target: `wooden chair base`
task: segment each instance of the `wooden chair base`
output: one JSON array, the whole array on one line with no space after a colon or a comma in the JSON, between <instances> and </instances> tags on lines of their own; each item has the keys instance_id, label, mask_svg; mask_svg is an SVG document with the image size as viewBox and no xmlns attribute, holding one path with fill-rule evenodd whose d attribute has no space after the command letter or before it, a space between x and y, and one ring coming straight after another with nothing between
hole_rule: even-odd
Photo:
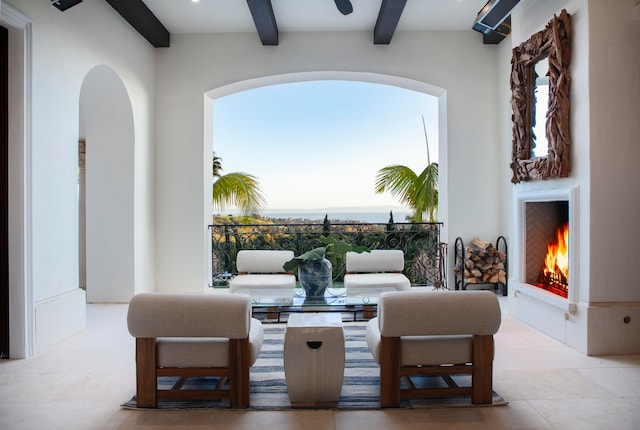
<instances>
[{"instance_id":1,"label":"wooden chair base","mask_svg":"<svg viewBox=\"0 0 640 430\"><path fill-rule=\"evenodd\" d=\"M382 337L380 351L380 407L399 407L402 398L435 398L457 396L471 396L473 404L491 404L493 400L492 387L492 373L494 350L493 336L474 336L473 345L473 362L464 364L429 366L400 366L401 360L400 354L401 338ZM446 383L448 387L434 388L417 388L411 380L411 376L441 376ZM459 387L450 375L472 374L472 385L468 387ZM402 388L400 382L402 378L408 388Z\"/></svg>"},{"instance_id":2,"label":"wooden chair base","mask_svg":"<svg viewBox=\"0 0 640 430\"><path fill-rule=\"evenodd\" d=\"M158 398L192 398L229 399L231 408L249 408L249 346L248 339L229 339L229 368L169 368L157 366L156 345L156 338L136 338L136 402L138 407L156 408ZM208 376L220 378L213 390L201 390L183 389L186 379L193 377L205 377ZM176 383L169 389L159 390L157 384L157 377L176 376L180 377Z\"/></svg>"}]
</instances>

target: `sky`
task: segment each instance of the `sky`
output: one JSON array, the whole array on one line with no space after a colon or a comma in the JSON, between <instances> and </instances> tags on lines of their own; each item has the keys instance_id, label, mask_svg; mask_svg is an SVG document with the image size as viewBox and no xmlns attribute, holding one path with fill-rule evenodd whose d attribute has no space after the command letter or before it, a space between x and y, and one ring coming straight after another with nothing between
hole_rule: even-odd
<instances>
[{"instance_id":1,"label":"sky","mask_svg":"<svg viewBox=\"0 0 640 430\"><path fill-rule=\"evenodd\" d=\"M423 93L387 85L340 81L313 81L275 85L241 92L214 100L213 119L213 146L215 154L222 159L223 174L238 172L248 173L257 177L267 201L266 210L311 210L321 208L347 208L377 206L401 206L397 198L388 193L375 194L374 187L377 171L386 165L399 164L409 167L418 174L427 166L427 155L422 116L425 118L431 161L438 161L438 141L437 98Z\"/></svg>"}]
</instances>

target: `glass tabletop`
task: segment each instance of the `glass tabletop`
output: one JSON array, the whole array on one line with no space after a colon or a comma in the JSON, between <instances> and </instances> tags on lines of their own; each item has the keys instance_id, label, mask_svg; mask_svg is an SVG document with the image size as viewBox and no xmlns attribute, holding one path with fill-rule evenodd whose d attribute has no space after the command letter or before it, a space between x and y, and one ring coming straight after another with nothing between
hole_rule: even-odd
<instances>
[{"instance_id":1,"label":"glass tabletop","mask_svg":"<svg viewBox=\"0 0 640 430\"><path fill-rule=\"evenodd\" d=\"M240 289L235 293L248 294L251 298L252 307L310 307L333 306L377 306L378 296L382 290L370 289L363 291L354 291L348 292L343 288L328 288L323 299L308 299L305 295L303 288L295 288L294 290L282 289L267 289L256 288L252 289Z\"/></svg>"}]
</instances>

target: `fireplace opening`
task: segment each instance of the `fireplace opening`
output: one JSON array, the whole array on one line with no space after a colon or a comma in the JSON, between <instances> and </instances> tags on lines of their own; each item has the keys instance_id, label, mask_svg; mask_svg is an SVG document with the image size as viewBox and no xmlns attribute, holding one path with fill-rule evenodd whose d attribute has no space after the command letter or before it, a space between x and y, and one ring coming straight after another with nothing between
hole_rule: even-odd
<instances>
[{"instance_id":1,"label":"fireplace opening","mask_svg":"<svg viewBox=\"0 0 640 430\"><path fill-rule=\"evenodd\" d=\"M569 202L564 201L526 202L526 283L541 288L564 298L568 298L569 278Z\"/></svg>"},{"instance_id":2,"label":"fireplace opening","mask_svg":"<svg viewBox=\"0 0 640 430\"><path fill-rule=\"evenodd\" d=\"M557 236L555 241L547 244L547 253L539 277L539 281L535 285L539 287L552 292L566 298L568 297L568 223L563 223L557 230Z\"/></svg>"}]
</instances>

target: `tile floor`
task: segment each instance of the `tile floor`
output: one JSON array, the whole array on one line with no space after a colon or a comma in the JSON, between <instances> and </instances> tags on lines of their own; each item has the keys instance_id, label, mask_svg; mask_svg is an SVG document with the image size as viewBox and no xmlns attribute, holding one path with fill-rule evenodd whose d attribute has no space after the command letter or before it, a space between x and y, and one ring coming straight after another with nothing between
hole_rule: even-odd
<instances>
[{"instance_id":1,"label":"tile floor","mask_svg":"<svg viewBox=\"0 0 640 430\"><path fill-rule=\"evenodd\" d=\"M587 357L513 319L505 312L502 326L496 337L496 351L494 387L510 404L502 407L369 411L217 411L143 412L123 410L118 406L133 395L135 390L134 342L126 330L126 305L88 305L88 323L85 331L57 344L33 358L22 360L0 360L0 429L154 429L291 429L318 430L503 429L629 429L640 430L640 356Z\"/></svg>"}]
</instances>

